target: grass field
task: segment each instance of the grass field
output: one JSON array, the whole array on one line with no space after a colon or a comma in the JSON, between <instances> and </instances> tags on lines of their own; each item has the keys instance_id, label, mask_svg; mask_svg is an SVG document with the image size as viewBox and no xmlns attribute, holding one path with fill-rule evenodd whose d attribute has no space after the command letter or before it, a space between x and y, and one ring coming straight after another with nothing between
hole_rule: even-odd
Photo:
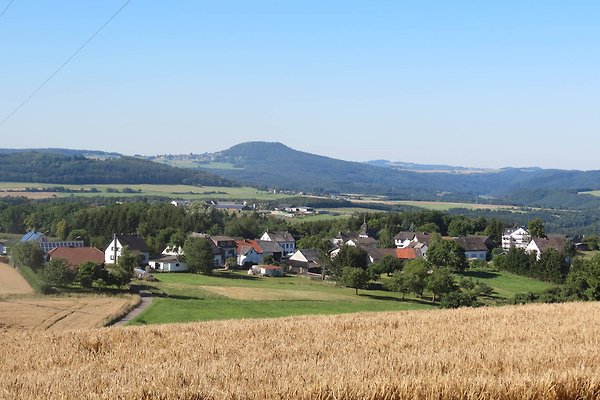
<instances>
[{"instance_id":1,"label":"grass field","mask_svg":"<svg viewBox=\"0 0 600 400\"><path fill-rule=\"evenodd\" d=\"M600 324L600 303L571 303L471 309L396 312L228 321L56 332L12 332L0 335L0 366L11 373L0 374L0 397L14 399L183 399L309 399L456 400L461 399L538 400L597 399L600 393L600 333L596 327Z\"/></svg>"},{"instance_id":2,"label":"grass field","mask_svg":"<svg viewBox=\"0 0 600 400\"><path fill-rule=\"evenodd\" d=\"M362 200L352 200L352 202L358 204L367 203L391 205L403 205L439 211L446 211L458 208L472 210L496 210L517 209L513 206L491 204L471 203L461 203L437 201L395 201L389 200L367 199Z\"/></svg>"},{"instance_id":3,"label":"grass field","mask_svg":"<svg viewBox=\"0 0 600 400\"><path fill-rule=\"evenodd\" d=\"M307 314L332 314L368 311L386 311L433 308L434 306L427 301L408 296L406 301L400 301L400 295L396 293L372 290L360 290L360 296L356 296L353 289L337 287L331 283L310 280L302 277L290 276L278 278L258 277L251 277L242 272L229 273L217 272L214 277L187 273L158 274L159 282L147 283L148 287L155 293L169 294L167 298L156 297L150 307L133 321L132 324L149 323L147 324L222 319L276 317Z\"/></svg>"},{"instance_id":4,"label":"grass field","mask_svg":"<svg viewBox=\"0 0 600 400\"><path fill-rule=\"evenodd\" d=\"M90 197L100 196L109 197L161 196L182 199L239 199L276 200L292 197L285 194L268 192L248 187L223 187L176 185L139 185L117 184L95 185L67 185L36 183L22 183L0 182L0 196L21 196L34 198L67 197L72 195ZM23 189L30 188L43 189L52 187L63 187L70 190L89 190L93 188L97 189L99 193L82 192L78 193L44 192L22 192ZM131 189L134 193L123 193L123 189ZM110 193L110 189L118 190L118 193Z\"/></svg>"},{"instance_id":5,"label":"grass field","mask_svg":"<svg viewBox=\"0 0 600 400\"><path fill-rule=\"evenodd\" d=\"M458 276L470 278L476 281L480 281L486 283L494 288L494 297L502 299L508 299L519 293L535 292L540 292L558 286L555 284L546 282L523 276L518 275L503 271L493 271L481 269L473 269L462 272Z\"/></svg>"},{"instance_id":6,"label":"grass field","mask_svg":"<svg viewBox=\"0 0 600 400\"><path fill-rule=\"evenodd\" d=\"M599 197L600 197L600 190L595 190L593 191L587 191L577 193L579 194L585 194L594 196Z\"/></svg>"},{"instance_id":7,"label":"grass field","mask_svg":"<svg viewBox=\"0 0 600 400\"><path fill-rule=\"evenodd\" d=\"M354 289L339 287L329 282L315 281L303 277L289 276L279 278L257 277L248 276L241 272L216 272L214 276L182 273L171 273L157 274L159 282L145 283L157 296L151 306L134 320L131 324L147 324L181 322L221 319L276 317L309 314L334 314L371 311L393 311L436 308L429 300L430 293L425 292L424 299L419 299L412 295L407 295L405 301L401 301L401 294L382 290L359 290L359 297L354 293ZM494 288L493 296L486 299L486 303L495 304L510 299L517 293L540 292L556 285L504 272L473 270L462 273L457 277L464 276L488 284ZM382 275L382 281L388 279Z\"/></svg>"}]
</instances>

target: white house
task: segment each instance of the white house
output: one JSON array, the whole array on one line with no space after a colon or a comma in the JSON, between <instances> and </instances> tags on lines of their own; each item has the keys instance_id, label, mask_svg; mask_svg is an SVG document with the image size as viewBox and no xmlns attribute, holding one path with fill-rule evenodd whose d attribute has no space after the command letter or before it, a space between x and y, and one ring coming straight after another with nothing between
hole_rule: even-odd
<instances>
[{"instance_id":1,"label":"white house","mask_svg":"<svg viewBox=\"0 0 600 400\"><path fill-rule=\"evenodd\" d=\"M276 242L283 248L284 252L283 256L286 257L289 255L293 254L296 250L294 237L287 231L271 232L266 231L260 238L260 240L267 241L272 241Z\"/></svg>"},{"instance_id":2,"label":"white house","mask_svg":"<svg viewBox=\"0 0 600 400\"><path fill-rule=\"evenodd\" d=\"M522 227L517 228L506 229L503 234L502 239L502 248L507 251L513 246L521 249L525 249L531 240L531 236L527 230Z\"/></svg>"},{"instance_id":3,"label":"white house","mask_svg":"<svg viewBox=\"0 0 600 400\"><path fill-rule=\"evenodd\" d=\"M428 246L432 236L428 233L423 232L423 233L408 231L401 231L394 237L394 241L397 248L404 248L413 247L420 243Z\"/></svg>"},{"instance_id":4,"label":"white house","mask_svg":"<svg viewBox=\"0 0 600 400\"><path fill-rule=\"evenodd\" d=\"M261 264L263 261L263 253L262 249L258 246L254 240L237 240L238 247L237 254L237 264L241 266L245 265L254 264Z\"/></svg>"},{"instance_id":5,"label":"white house","mask_svg":"<svg viewBox=\"0 0 600 400\"><path fill-rule=\"evenodd\" d=\"M453 238L457 245L465 251L465 257L468 259L476 259L487 260L491 244L489 236L471 235L467 235L469 236Z\"/></svg>"},{"instance_id":6,"label":"white house","mask_svg":"<svg viewBox=\"0 0 600 400\"><path fill-rule=\"evenodd\" d=\"M532 252L536 252L536 260L540 260L542 253L546 250L551 248L559 252L563 251L567 240L566 236L562 235L547 235L547 238L533 238L528 244L525 249L526 254L531 254Z\"/></svg>"},{"instance_id":7,"label":"white house","mask_svg":"<svg viewBox=\"0 0 600 400\"><path fill-rule=\"evenodd\" d=\"M286 261L290 266L290 271L300 274L305 274L309 272L316 272L320 271L319 263L320 255L320 250L313 248L307 249L299 249Z\"/></svg>"},{"instance_id":8,"label":"white house","mask_svg":"<svg viewBox=\"0 0 600 400\"><path fill-rule=\"evenodd\" d=\"M182 260L183 250L180 246L167 246L163 251L161 257L149 261L149 266L153 269L164 272L179 272L188 271L189 269L188 265Z\"/></svg>"},{"instance_id":9,"label":"white house","mask_svg":"<svg viewBox=\"0 0 600 400\"><path fill-rule=\"evenodd\" d=\"M153 269L164 272L181 272L189 270L188 265L180 259L180 256L174 255L164 255L157 259L150 260L149 263L150 267Z\"/></svg>"},{"instance_id":10,"label":"white house","mask_svg":"<svg viewBox=\"0 0 600 400\"><path fill-rule=\"evenodd\" d=\"M141 259L141 264L144 265L148 264L150 255L149 250L143 238L131 235L114 235L112 240L105 250L105 264L113 264L117 263L122 251L123 247L127 246L130 252L135 255L139 255Z\"/></svg>"}]
</instances>

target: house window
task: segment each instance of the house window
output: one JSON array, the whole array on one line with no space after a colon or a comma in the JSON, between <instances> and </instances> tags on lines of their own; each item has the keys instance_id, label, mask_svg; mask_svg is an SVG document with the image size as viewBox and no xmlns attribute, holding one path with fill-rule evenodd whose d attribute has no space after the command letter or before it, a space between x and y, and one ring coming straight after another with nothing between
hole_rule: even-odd
<instances>
[{"instance_id":1,"label":"house window","mask_svg":"<svg viewBox=\"0 0 600 400\"><path fill-rule=\"evenodd\" d=\"M110 255L110 260L114 260L114 256L112 255Z\"/></svg>"},{"instance_id":2,"label":"house window","mask_svg":"<svg viewBox=\"0 0 600 400\"><path fill-rule=\"evenodd\" d=\"M114 251L114 246L111 246L110 250L113 251Z\"/></svg>"}]
</instances>

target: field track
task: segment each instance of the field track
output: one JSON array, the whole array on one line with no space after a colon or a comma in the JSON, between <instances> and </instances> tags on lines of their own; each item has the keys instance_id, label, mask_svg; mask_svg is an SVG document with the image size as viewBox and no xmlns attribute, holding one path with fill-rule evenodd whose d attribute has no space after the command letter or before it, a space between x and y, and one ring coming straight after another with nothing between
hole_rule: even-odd
<instances>
[{"instance_id":1,"label":"field track","mask_svg":"<svg viewBox=\"0 0 600 400\"><path fill-rule=\"evenodd\" d=\"M243 320L53 332L8 332L0 335L0 366L11 373L0 374L0 398L21 399L300 399L409 399L434 400L457 399L541 400L600 399L600 303L572 303L471 309L374 313L253 320Z\"/></svg>"},{"instance_id":2,"label":"field track","mask_svg":"<svg viewBox=\"0 0 600 400\"><path fill-rule=\"evenodd\" d=\"M5 263L0 263L0 295L27 294L32 294L33 290L26 280L13 268Z\"/></svg>"}]
</instances>

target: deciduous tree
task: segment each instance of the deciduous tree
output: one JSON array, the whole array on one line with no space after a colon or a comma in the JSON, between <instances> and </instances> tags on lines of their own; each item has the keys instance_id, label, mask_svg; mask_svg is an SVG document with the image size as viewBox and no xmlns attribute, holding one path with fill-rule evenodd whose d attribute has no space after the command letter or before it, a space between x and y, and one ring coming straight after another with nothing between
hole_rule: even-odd
<instances>
[{"instance_id":1,"label":"deciduous tree","mask_svg":"<svg viewBox=\"0 0 600 400\"><path fill-rule=\"evenodd\" d=\"M189 237L185 242L183 249L184 253L183 257L188 266L190 271L207 275L211 275L214 267L214 257L211 245L209 244L208 239L195 237Z\"/></svg>"},{"instance_id":2,"label":"deciduous tree","mask_svg":"<svg viewBox=\"0 0 600 400\"><path fill-rule=\"evenodd\" d=\"M345 267L342 272L341 281L342 285L355 289L355 292L358 296L358 289L364 289L369 280L368 274L366 270L362 268L350 267Z\"/></svg>"}]
</instances>

